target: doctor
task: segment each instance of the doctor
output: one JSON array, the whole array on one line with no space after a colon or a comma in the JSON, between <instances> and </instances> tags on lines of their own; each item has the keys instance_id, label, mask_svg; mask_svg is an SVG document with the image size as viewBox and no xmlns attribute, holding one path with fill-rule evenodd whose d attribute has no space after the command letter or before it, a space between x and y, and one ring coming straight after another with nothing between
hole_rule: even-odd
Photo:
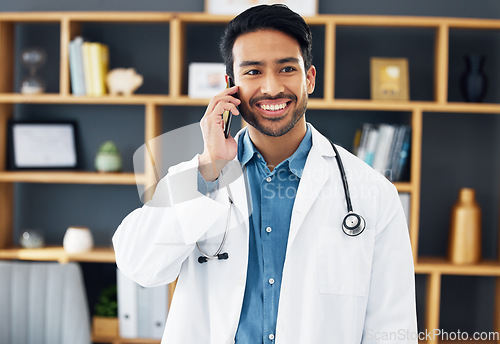
<instances>
[{"instance_id":1,"label":"doctor","mask_svg":"<svg viewBox=\"0 0 500 344\"><path fill-rule=\"evenodd\" d=\"M117 265L123 273L144 286L157 286L178 280L162 342L166 344L273 344L298 344L417 343L413 261L406 222L396 189L383 177L341 147L337 147L348 180L351 206L363 219L364 230L356 236L346 235L343 229L347 201L336 153L330 142L305 120L308 97L314 90L316 70L312 63L310 30L301 17L282 5L261 5L245 11L228 24L222 39L221 48L228 75L236 84L212 99L201 121L205 151L191 160L171 168L167 176L160 181L152 200L126 217L113 236ZM225 110L242 115L249 125L234 137L224 138L222 116Z\"/></svg>"}]
</instances>

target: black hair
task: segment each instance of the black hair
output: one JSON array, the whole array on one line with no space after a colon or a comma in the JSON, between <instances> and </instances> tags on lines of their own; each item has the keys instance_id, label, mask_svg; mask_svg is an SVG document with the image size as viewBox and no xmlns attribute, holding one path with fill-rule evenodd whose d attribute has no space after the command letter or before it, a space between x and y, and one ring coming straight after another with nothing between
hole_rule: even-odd
<instances>
[{"instance_id":1,"label":"black hair","mask_svg":"<svg viewBox=\"0 0 500 344\"><path fill-rule=\"evenodd\" d=\"M268 29L280 31L294 38L299 44L304 61L306 74L312 64L312 35L309 27L301 16L289 9L286 5L280 4L273 5L259 5L248 9L240 14L227 24L223 34L220 45L220 51L226 67L226 74L234 78L233 62L233 54L232 50L235 42L238 37L243 34Z\"/></svg>"}]
</instances>

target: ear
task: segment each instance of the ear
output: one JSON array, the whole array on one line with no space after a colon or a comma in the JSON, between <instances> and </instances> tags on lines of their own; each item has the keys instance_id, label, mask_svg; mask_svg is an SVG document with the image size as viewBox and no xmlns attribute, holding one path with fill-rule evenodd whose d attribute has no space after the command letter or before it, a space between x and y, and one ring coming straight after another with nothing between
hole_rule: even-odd
<instances>
[{"instance_id":1,"label":"ear","mask_svg":"<svg viewBox=\"0 0 500 344\"><path fill-rule=\"evenodd\" d=\"M316 70L314 66L312 64L311 66L307 72L306 76L307 92L308 94L312 94L315 88L316 74Z\"/></svg>"},{"instance_id":2,"label":"ear","mask_svg":"<svg viewBox=\"0 0 500 344\"><path fill-rule=\"evenodd\" d=\"M234 80L235 79L230 76L226 74L225 77L226 84L227 88L231 87L235 85Z\"/></svg>"}]
</instances>

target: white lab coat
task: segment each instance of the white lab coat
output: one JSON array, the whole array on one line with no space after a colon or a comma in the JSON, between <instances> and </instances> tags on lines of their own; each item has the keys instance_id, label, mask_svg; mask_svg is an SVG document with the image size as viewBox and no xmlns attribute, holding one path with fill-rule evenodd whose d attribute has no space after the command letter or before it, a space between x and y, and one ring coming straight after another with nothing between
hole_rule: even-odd
<instances>
[{"instance_id":1,"label":"white lab coat","mask_svg":"<svg viewBox=\"0 0 500 344\"><path fill-rule=\"evenodd\" d=\"M341 224L346 212L345 196L334 152L328 140L312 127L312 145L298 189L293 209L283 273L275 339L275 344L294 344L417 343L416 313L413 263L406 220L395 187L383 177L347 151L339 148L347 175L354 210L366 219L366 230L356 238L343 234ZM190 161L172 167L158 185L152 201L128 215L119 227L113 237L117 265L123 273L144 286L158 286L178 279L163 338L162 344L214 344L233 343L239 320L245 288L248 255L249 211L245 178L237 161L227 166L219 182L222 187L212 199L197 192L198 156ZM229 260L213 260L200 265L197 260L200 254L195 244L198 240L203 249L211 253L217 250L226 225L229 205L224 179L229 177L234 203L228 236L223 251L229 253Z\"/></svg>"}]
</instances>

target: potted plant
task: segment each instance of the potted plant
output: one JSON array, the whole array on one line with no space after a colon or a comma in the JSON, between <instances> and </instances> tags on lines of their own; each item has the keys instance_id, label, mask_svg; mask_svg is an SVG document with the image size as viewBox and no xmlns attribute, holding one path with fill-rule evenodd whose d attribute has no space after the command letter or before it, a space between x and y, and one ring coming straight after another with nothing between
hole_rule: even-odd
<instances>
[{"instance_id":1,"label":"potted plant","mask_svg":"<svg viewBox=\"0 0 500 344\"><path fill-rule=\"evenodd\" d=\"M117 288L115 284L102 290L95 306L93 321L93 333L94 337L118 337L119 333L119 329L117 305Z\"/></svg>"}]
</instances>

